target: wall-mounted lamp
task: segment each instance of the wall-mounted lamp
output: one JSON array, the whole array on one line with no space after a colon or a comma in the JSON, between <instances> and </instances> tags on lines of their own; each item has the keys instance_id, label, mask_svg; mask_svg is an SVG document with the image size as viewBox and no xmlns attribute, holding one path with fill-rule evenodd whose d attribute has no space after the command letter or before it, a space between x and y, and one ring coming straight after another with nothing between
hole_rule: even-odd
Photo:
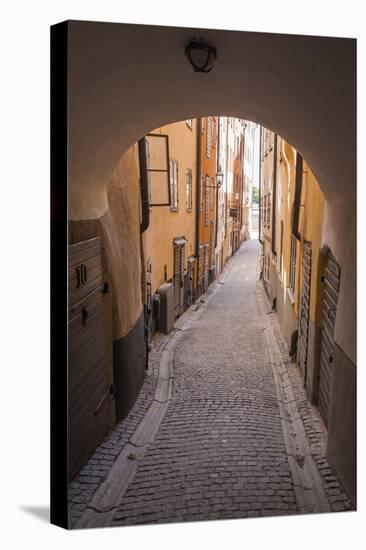
<instances>
[{"instance_id":1,"label":"wall-mounted lamp","mask_svg":"<svg viewBox=\"0 0 366 550\"><path fill-rule=\"evenodd\" d=\"M189 42L186 46L185 50L185 54L192 66L195 72L204 72L206 73L211 71L213 67L214 62L217 58L217 50L213 45L208 43L201 39L199 40L193 40Z\"/></svg>"},{"instance_id":2,"label":"wall-mounted lamp","mask_svg":"<svg viewBox=\"0 0 366 550\"><path fill-rule=\"evenodd\" d=\"M217 188L220 188L223 184L224 179L224 175L221 170L220 168L216 175L216 180Z\"/></svg>"}]
</instances>

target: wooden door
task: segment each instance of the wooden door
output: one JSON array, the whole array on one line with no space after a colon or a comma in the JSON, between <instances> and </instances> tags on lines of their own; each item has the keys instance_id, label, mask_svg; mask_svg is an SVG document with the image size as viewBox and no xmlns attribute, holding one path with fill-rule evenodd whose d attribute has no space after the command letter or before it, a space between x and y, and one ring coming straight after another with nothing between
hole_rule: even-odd
<instances>
[{"instance_id":1,"label":"wooden door","mask_svg":"<svg viewBox=\"0 0 366 550\"><path fill-rule=\"evenodd\" d=\"M308 342L309 319L310 305L311 272L311 257L312 251L310 242L305 241L304 245L302 265L302 283L300 303L299 330L298 328L298 355L297 359L303 375L304 385L306 384L307 366Z\"/></svg>"},{"instance_id":2,"label":"wooden door","mask_svg":"<svg viewBox=\"0 0 366 550\"><path fill-rule=\"evenodd\" d=\"M188 261L187 285L187 307L189 307L193 304L194 282L194 259L192 256Z\"/></svg>"},{"instance_id":3,"label":"wooden door","mask_svg":"<svg viewBox=\"0 0 366 550\"><path fill-rule=\"evenodd\" d=\"M185 244L179 245L174 244L174 274L173 278L174 294L174 313L176 318L177 317L184 312L184 268L185 248Z\"/></svg>"},{"instance_id":4,"label":"wooden door","mask_svg":"<svg viewBox=\"0 0 366 550\"><path fill-rule=\"evenodd\" d=\"M72 479L87 461L94 450L101 443L111 424L111 411L110 404L112 392L112 379L111 350L112 340L108 341L108 316L111 312L106 309L105 305L107 287L102 276L100 238L94 238L69 246L68 263L68 395L68 479Z\"/></svg>"},{"instance_id":5,"label":"wooden door","mask_svg":"<svg viewBox=\"0 0 366 550\"><path fill-rule=\"evenodd\" d=\"M334 332L337 310L337 306L340 282L340 268L331 253L328 252L325 265L324 284L324 292L322 316L321 345L319 380L319 390L318 401L319 409L326 427L328 428L329 418L330 399L334 354Z\"/></svg>"}]
</instances>

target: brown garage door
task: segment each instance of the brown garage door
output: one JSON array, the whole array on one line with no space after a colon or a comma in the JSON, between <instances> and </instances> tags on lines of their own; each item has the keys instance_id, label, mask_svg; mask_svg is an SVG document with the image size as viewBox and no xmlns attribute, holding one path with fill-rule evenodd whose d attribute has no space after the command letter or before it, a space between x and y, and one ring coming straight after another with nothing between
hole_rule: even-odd
<instances>
[{"instance_id":1,"label":"brown garage door","mask_svg":"<svg viewBox=\"0 0 366 550\"><path fill-rule=\"evenodd\" d=\"M334 350L334 331L336 318L340 279L340 268L331 253L328 252L326 260L324 280L324 293L322 317L322 325L321 348L319 378L319 392L318 401L319 409L326 427L328 428L329 417L330 397Z\"/></svg>"},{"instance_id":2,"label":"brown garage door","mask_svg":"<svg viewBox=\"0 0 366 550\"><path fill-rule=\"evenodd\" d=\"M107 287L103 280L101 262L101 245L98 237L69 246L68 283L69 292L68 319L68 431L69 444L68 453L68 476L70 481L79 472L110 427L111 413L110 415L111 386L112 378L108 337L108 324L109 309L106 305L106 295Z\"/></svg>"}]
</instances>

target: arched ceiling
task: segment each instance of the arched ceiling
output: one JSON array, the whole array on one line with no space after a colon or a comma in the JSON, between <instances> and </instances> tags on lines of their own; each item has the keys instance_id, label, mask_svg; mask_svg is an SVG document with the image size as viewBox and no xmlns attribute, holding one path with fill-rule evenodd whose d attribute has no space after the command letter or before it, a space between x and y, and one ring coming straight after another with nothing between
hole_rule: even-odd
<instances>
[{"instance_id":1,"label":"arched ceiling","mask_svg":"<svg viewBox=\"0 0 366 550\"><path fill-rule=\"evenodd\" d=\"M213 70L207 74L193 72L184 54L185 43L198 35L195 29L71 21L69 25L69 163L70 219L87 219L100 217L108 207L105 189L110 177L122 154L145 133L161 125L189 118L212 114L234 116L255 121L275 131L300 151L314 172L326 196L354 196L356 172L355 160L356 108L356 41L352 39L299 36L216 30L199 31L200 36L214 43L219 54Z\"/></svg>"}]
</instances>

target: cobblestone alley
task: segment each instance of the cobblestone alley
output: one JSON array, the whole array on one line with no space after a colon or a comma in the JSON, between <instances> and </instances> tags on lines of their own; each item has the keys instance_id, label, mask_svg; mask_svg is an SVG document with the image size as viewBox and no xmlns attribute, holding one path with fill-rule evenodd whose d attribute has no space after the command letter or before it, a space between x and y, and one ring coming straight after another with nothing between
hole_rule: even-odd
<instances>
[{"instance_id":1,"label":"cobblestone alley","mask_svg":"<svg viewBox=\"0 0 366 550\"><path fill-rule=\"evenodd\" d=\"M318 412L306 399L296 364L290 363L287 349L279 332L277 321L258 280L259 244L256 239L244 243L206 294L179 319L170 335L157 334L153 341L149 368L143 389L128 418L119 423L69 487L70 528L216 519L348 510L351 506L324 457L326 433Z\"/></svg>"}]
</instances>

